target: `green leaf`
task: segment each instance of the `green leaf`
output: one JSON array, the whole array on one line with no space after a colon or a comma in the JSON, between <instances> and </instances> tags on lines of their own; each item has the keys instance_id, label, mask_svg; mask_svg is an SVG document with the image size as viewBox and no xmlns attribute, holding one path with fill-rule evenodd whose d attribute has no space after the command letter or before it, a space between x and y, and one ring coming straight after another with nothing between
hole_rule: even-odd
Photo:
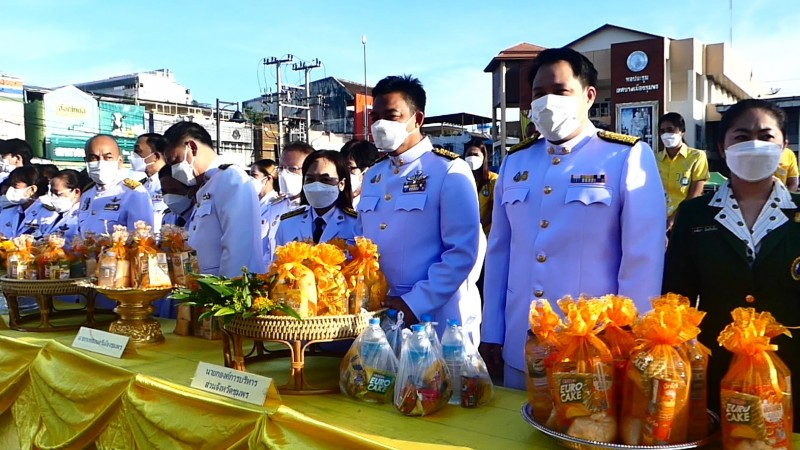
<instances>
[{"instance_id":1,"label":"green leaf","mask_svg":"<svg viewBox=\"0 0 800 450\"><path fill-rule=\"evenodd\" d=\"M249 311L247 311L243 313L242 316L245 319L251 318L257 315Z\"/></svg>"},{"instance_id":2,"label":"green leaf","mask_svg":"<svg viewBox=\"0 0 800 450\"><path fill-rule=\"evenodd\" d=\"M220 307L214 314L214 316L223 316L227 315L236 314L236 310L232 308L228 307Z\"/></svg>"},{"instance_id":3,"label":"green leaf","mask_svg":"<svg viewBox=\"0 0 800 450\"><path fill-rule=\"evenodd\" d=\"M292 317L298 320L303 320L303 318L292 308L286 305L281 303L275 309L279 311L283 312Z\"/></svg>"}]
</instances>

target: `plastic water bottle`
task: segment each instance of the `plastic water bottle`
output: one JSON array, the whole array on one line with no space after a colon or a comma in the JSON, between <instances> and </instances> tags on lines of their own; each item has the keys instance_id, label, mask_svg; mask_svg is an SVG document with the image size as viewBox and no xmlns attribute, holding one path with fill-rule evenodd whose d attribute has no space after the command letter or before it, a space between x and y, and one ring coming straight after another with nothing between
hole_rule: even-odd
<instances>
[{"instance_id":1,"label":"plastic water bottle","mask_svg":"<svg viewBox=\"0 0 800 450\"><path fill-rule=\"evenodd\" d=\"M442 350L444 359L449 370L453 388L454 395L449 400L449 404L460 404L460 398L464 360L464 348L463 335L460 328L460 321L456 320L447 320L447 328L444 333L442 340Z\"/></svg>"},{"instance_id":2,"label":"plastic water bottle","mask_svg":"<svg viewBox=\"0 0 800 450\"><path fill-rule=\"evenodd\" d=\"M404 343L408 353L408 361L411 367L418 367L425 362L426 358L432 351L430 340L424 325L416 324L411 327L413 334ZM424 384L423 377L423 370L413 370L412 382L415 386L419 387Z\"/></svg>"},{"instance_id":3,"label":"plastic water bottle","mask_svg":"<svg viewBox=\"0 0 800 450\"><path fill-rule=\"evenodd\" d=\"M403 321L403 313L393 309L386 310L386 316L381 323L381 327L386 335L388 341L394 352L396 357L400 357L403 339L402 335Z\"/></svg>"},{"instance_id":4,"label":"plastic water bottle","mask_svg":"<svg viewBox=\"0 0 800 450\"><path fill-rule=\"evenodd\" d=\"M380 353L383 346L389 344L380 325L380 319L375 317L374 317L369 320L369 325L364 334L361 345L361 352L362 362L368 366L373 366L376 362L377 357Z\"/></svg>"},{"instance_id":5,"label":"plastic water bottle","mask_svg":"<svg viewBox=\"0 0 800 450\"><path fill-rule=\"evenodd\" d=\"M420 322L425 328L426 332L428 336L433 350L437 356L442 357L442 351L441 344L438 337L433 320L433 317L429 314L422 314L420 317Z\"/></svg>"}]
</instances>

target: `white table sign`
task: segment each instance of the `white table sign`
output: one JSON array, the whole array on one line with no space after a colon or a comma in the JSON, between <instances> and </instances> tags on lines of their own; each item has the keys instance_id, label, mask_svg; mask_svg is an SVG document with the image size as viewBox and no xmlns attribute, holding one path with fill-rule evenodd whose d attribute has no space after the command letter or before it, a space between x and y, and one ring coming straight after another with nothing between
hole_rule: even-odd
<instances>
[{"instance_id":1,"label":"white table sign","mask_svg":"<svg viewBox=\"0 0 800 450\"><path fill-rule=\"evenodd\" d=\"M199 362L194 376L192 380L191 387L215 394L261 406L265 401L273 380L270 378L203 362Z\"/></svg>"},{"instance_id":2,"label":"white table sign","mask_svg":"<svg viewBox=\"0 0 800 450\"><path fill-rule=\"evenodd\" d=\"M121 358L125 348L129 342L129 337L85 327L81 327L72 344L72 347L81 349L117 358Z\"/></svg>"}]
</instances>

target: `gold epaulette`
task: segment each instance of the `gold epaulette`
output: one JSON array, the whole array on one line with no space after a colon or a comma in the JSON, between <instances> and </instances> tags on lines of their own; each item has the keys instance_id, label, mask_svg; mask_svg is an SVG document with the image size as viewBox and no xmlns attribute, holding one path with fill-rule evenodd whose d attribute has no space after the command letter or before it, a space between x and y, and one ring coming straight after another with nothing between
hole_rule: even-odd
<instances>
[{"instance_id":1,"label":"gold epaulette","mask_svg":"<svg viewBox=\"0 0 800 450\"><path fill-rule=\"evenodd\" d=\"M528 148L534 144L538 139L538 137L530 137L526 139L513 146L507 151L506 155L509 155L515 152Z\"/></svg>"},{"instance_id":2,"label":"gold epaulette","mask_svg":"<svg viewBox=\"0 0 800 450\"><path fill-rule=\"evenodd\" d=\"M269 203L271 205L277 204L285 198L286 198L284 194L279 194L279 195L270 200Z\"/></svg>"},{"instance_id":3,"label":"gold epaulette","mask_svg":"<svg viewBox=\"0 0 800 450\"><path fill-rule=\"evenodd\" d=\"M640 138L633 136L602 130L597 132L597 136L606 141L616 143L632 146L636 144L640 139Z\"/></svg>"},{"instance_id":4,"label":"gold epaulette","mask_svg":"<svg viewBox=\"0 0 800 450\"><path fill-rule=\"evenodd\" d=\"M288 219L292 217L298 216L305 213L307 209L307 208L303 206L284 214L280 216L280 219L283 220Z\"/></svg>"},{"instance_id":5,"label":"gold epaulette","mask_svg":"<svg viewBox=\"0 0 800 450\"><path fill-rule=\"evenodd\" d=\"M357 218L358 216L357 212L353 209L351 208L346 208L342 210L344 214L345 214L354 218Z\"/></svg>"},{"instance_id":6,"label":"gold epaulette","mask_svg":"<svg viewBox=\"0 0 800 450\"><path fill-rule=\"evenodd\" d=\"M129 178L125 178L122 182L125 186L133 190L138 188L142 186L143 185L139 182L135 180Z\"/></svg>"},{"instance_id":7,"label":"gold epaulette","mask_svg":"<svg viewBox=\"0 0 800 450\"><path fill-rule=\"evenodd\" d=\"M445 149L439 148L434 148L433 147L432 152L437 155L451 160L459 159L459 155L454 152Z\"/></svg>"}]
</instances>

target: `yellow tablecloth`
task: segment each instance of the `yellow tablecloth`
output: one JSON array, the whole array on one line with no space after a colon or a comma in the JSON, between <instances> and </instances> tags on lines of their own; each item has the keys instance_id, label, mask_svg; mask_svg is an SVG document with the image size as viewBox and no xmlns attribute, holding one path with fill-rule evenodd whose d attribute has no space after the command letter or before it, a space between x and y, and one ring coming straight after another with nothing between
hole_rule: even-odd
<instances>
[{"instance_id":1,"label":"yellow tablecloth","mask_svg":"<svg viewBox=\"0 0 800 450\"><path fill-rule=\"evenodd\" d=\"M76 332L46 333L25 333L8 330L0 330L0 449L37 447L47 449L96 447L102 449L162 448L166 449L279 448L415 448L552 449L555 443L523 422L519 410L525 399L525 393L499 388L491 404L478 410L449 406L429 417L415 418L402 416L392 406L360 403L338 394L320 395L282 395L282 405L262 408L188 388L199 360L222 365L221 342L171 335L173 321L162 321L167 342L161 345L126 352L121 360L69 348ZM270 365L254 367L251 371L276 378L278 383L288 378L288 361L273 361Z\"/></svg>"}]
</instances>

